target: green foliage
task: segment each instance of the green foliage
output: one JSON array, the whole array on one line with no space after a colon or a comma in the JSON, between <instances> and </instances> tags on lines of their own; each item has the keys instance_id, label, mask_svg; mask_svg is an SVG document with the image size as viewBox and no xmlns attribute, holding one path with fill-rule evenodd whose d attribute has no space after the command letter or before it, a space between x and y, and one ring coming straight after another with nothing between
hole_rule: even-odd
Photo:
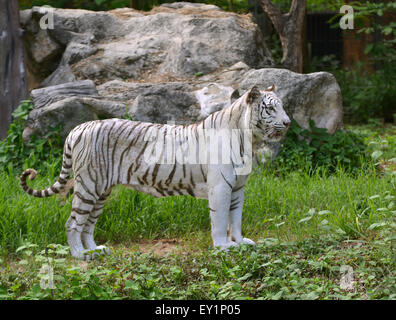
<instances>
[{"instance_id":1,"label":"green foliage","mask_svg":"<svg viewBox=\"0 0 396 320\"><path fill-rule=\"evenodd\" d=\"M340 5L340 1L338 0L307 0L306 3L307 7L307 11L311 12L332 11L339 11ZM279 9L283 13L289 12L290 8L291 0L272 0L272 1Z\"/></svg>"},{"instance_id":2,"label":"green foliage","mask_svg":"<svg viewBox=\"0 0 396 320\"><path fill-rule=\"evenodd\" d=\"M317 56L313 56L310 60L309 66L309 70L306 71L310 73L313 72L319 72L325 70L331 72L335 72L340 69L340 62L334 54L329 54L331 55Z\"/></svg>"},{"instance_id":3,"label":"green foliage","mask_svg":"<svg viewBox=\"0 0 396 320\"><path fill-rule=\"evenodd\" d=\"M276 32L265 38L266 43L268 46L275 64L275 67L281 68L283 67L281 63L283 52L280 39Z\"/></svg>"},{"instance_id":4,"label":"green foliage","mask_svg":"<svg viewBox=\"0 0 396 320\"><path fill-rule=\"evenodd\" d=\"M356 19L359 30L358 33L373 34L379 34L380 41L371 43L366 46L365 53L369 55L369 61L376 71L370 76L360 75L368 79L367 80L368 99L367 103L363 106L367 108L370 103L377 106L377 117L382 117L389 121L393 121L393 114L396 113L396 66L394 62L396 59L396 23L388 18L388 24L383 23L383 15L392 15L396 14L396 2L367 2L355 5ZM374 93L370 91L370 86L376 88L375 100L373 99ZM370 118L371 113L367 111L366 117ZM369 26L366 25L369 20Z\"/></svg>"},{"instance_id":5,"label":"green foliage","mask_svg":"<svg viewBox=\"0 0 396 320\"><path fill-rule=\"evenodd\" d=\"M225 299L229 300L240 299L305 299L309 300L334 299L396 299L395 272L395 265L389 240L361 241L339 241L330 236L322 238L308 239L298 242L287 242L272 238L263 238L256 247L244 246L233 248L226 252L215 250L207 250L181 255L167 255L160 257L155 255L117 249L113 255L85 264L71 260L67 255L67 247L53 244L41 249L30 243L20 247L18 268L10 268L0 274L0 299L7 299L135 299L195 299L210 300ZM339 287L344 265L352 268L354 281L350 290Z\"/></svg>"},{"instance_id":6,"label":"green foliage","mask_svg":"<svg viewBox=\"0 0 396 320\"><path fill-rule=\"evenodd\" d=\"M348 131L338 131L332 135L328 133L326 129L321 128L317 128L312 120L310 120L310 129L302 129L294 119L292 123L282 147L279 157L274 161L279 171L294 171L298 170L303 171L307 169L314 171L319 168L323 168L330 172L335 172L340 166L349 171L359 170L363 162L368 160L368 154L362 138L358 134Z\"/></svg>"},{"instance_id":7,"label":"green foliage","mask_svg":"<svg viewBox=\"0 0 396 320\"><path fill-rule=\"evenodd\" d=\"M61 128L51 128L49 132L45 136L38 138L34 135L25 146L22 136L25 123L28 117L29 112L33 107L32 103L28 100L22 102L20 106L12 113L13 121L7 133L7 137L0 142L0 171L8 170L10 172L21 173L23 169L31 167L40 169L44 168L52 171L60 169L62 158L63 145L59 133Z\"/></svg>"},{"instance_id":8,"label":"green foliage","mask_svg":"<svg viewBox=\"0 0 396 320\"><path fill-rule=\"evenodd\" d=\"M343 101L345 120L349 123L367 123L370 119L377 118L381 118L389 121L393 121L393 116L396 112L395 104L396 98L396 92L395 88L396 78L396 69L394 63L372 73L368 72L366 67L363 63L359 62L350 70L340 70L334 72L340 86L343 97Z\"/></svg>"},{"instance_id":9,"label":"green foliage","mask_svg":"<svg viewBox=\"0 0 396 320\"><path fill-rule=\"evenodd\" d=\"M367 123L369 119L376 118L382 118L389 122L393 121L396 108L395 104L396 98L396 65L394 62L396 59L396 24L390 18L388 24L384 24L384 15L394 15L396 12L396 6L395 2L358 2L348 3L354 7L354 26L358 34L375 35L379 41L372 41L365 47L365 52L368 56L368 60L364 62L358 62L354 67L349 70L343 70L325 69L334 73L340 85L343 97L343 102L346 121L352 123ZM334 27L339 27L337 22Z\"/></svg>"}]
</instances>

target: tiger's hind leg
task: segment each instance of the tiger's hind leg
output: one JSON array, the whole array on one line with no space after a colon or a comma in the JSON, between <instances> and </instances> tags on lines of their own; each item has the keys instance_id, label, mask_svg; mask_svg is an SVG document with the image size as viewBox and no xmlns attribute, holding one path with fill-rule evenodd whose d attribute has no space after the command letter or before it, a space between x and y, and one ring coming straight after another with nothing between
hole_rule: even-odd
<instances>
[{"instance_id":1,"label":"tiger's hind leg","mask_svg":"<svg viewBox=\"0 0 396 320\"><path fill-rule=\"evenodd\" d=\"M90 250L98 250L104 254L110 254L111 250L102 245L97 246L94 240L94 231L97 220L102 212L107 198L111 192L111 190L108 191L98 199L85 224L81 236L82 242L85 249Z\"/></svg>"},{"instance_id":2,"label":"tiger's hind leg","mask_svg":"<svg viewBox=\"0 0 396 320\"><path fill-rule=\"evenodd\" d=\"M87 222L95 208L99 199L95 198L91 193L88 194L80 184L76 182L74 196L72 204L72 210L69 218L66 223L67 242L68 242L72 256L77 259L88 260L95 258L100 253L94 252L90 252L91 250L84 247L82 240L82 234ZM94 248L98 250L98 247Z\"/></svg>"},{"instance_id":3,"label":"tiger's hind leg","mask_svg":"<svg viewBox=\"0 0 396 320\"><path fill-rule=\"evenodd\" d=\"M89 254L84 248L82 243L81 234L88 218L94 207L96 202L95 200L84 198L76 191L72 203L72 210L69 218L66 223L67 239L71 251L71 255L75 258L84 260L88 260L92 259L92 255Z\"/></svg>"}]
</instances>

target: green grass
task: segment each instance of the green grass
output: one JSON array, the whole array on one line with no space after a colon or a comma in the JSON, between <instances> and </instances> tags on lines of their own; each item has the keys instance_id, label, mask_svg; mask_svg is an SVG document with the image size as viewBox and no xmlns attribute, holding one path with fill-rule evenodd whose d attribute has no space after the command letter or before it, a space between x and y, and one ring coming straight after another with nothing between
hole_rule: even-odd
<instances>
[{"instance_id":1,"label":"green grass","mask_svg":"<svg viewBox=\"0 0 396 320\"><path fill-rule=\"evenodd\" d=\"M379 179L377 175L363 172L359 175L352 176L339 169L338 174L329 176L318 171L312 175L301 173L291 173L285 176L277 176L275 171L258 168L248 181L245 191L243 230L245 235L256 240L268 237L277 237L284 240L301 240L308 237L325 235L329 233L351 238L369 238L375 236L370 226L384 221L389 218L394 204L392 199L395 195L389 175ZM99 242L122 242L143 239L174 238L188 238L195 233L205 247L210 244L205 239L210 237L210 222L207 201L184 196L159 199L122 187L117 187L110 196L96 228L96 237ZM63 207L59 198L34 198L23 192L17 178L3 173L0 178L0 244L3 255L12 253L27 240L42 246L51 243L66 243L65 223L71 210L71 196ZM47 177L38 177L34 184L34 188L43 188L52 184L55 179Z\"/></svg>"}]
</instances>

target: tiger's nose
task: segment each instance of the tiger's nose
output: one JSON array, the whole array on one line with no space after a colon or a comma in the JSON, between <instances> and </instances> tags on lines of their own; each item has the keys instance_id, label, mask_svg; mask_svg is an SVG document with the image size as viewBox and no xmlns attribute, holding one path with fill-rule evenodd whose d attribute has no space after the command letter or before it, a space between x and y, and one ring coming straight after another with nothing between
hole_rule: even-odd
<instances>
[{"instance_id":1,"label":"tiger's nose","mask_svg":"<svg viewBox=\"0 0 396 320\"><path fill-rule=\"evenodd\" d=\"M288 120L283 120L283 124L286 128L287 127L289 126L291 122L290 119L286 119Z\"/></svg>"}]
</instances>

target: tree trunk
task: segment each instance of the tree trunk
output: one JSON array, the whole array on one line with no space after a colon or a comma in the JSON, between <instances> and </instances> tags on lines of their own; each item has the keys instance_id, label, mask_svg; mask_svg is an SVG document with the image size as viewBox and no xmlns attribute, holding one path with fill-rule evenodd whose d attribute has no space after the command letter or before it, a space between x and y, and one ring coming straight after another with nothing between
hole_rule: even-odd
<instances>
[{"instance_id":1,"label":"tree trunk","mask_svg":"<svg viewBox=\"0 0 396 320\"><path fill-rule=\"evenodd\" d=\"M28 93L26 79L24 61L24 52L21 37L21 31L19 23L19 8L18 1L0 0L0 139L4 138L11 122L11 115L13 111L20 103L20 102L28 97Z\"/></svg>"},{"instance_id":2,"label":"tree trunk","mask_svg":"<svg viewBox=\"0 0 396 320\"><path fill-rule=\"evenodd\" d=\"M229 6L229 11L233 11L233 0L228 0Z\"/></svg>"},{"instance_id":3,"label":"tree trunk","mask_svg":"<svg viewBox=\"0 0 396 320\"><path fill-rule=\"evenodd\" d=\"M272 2L271 0L259 0L263 9L267 14L272 22L281 40L283 55L281 62L284 67L295 72L303 73L303 29L304 19L306 12L306 0L292 0L292 1L289 13L282 14Z\"/></svg>"},{"instance_id":4,"label":"tree trunk","mask_svg":"<svg viewBox=\"0 0 396 320\"><path fill-rule=\"evenodd\" d=\"M140 0L130 0L130 7L137 10L141 10L141 4Z\"/></svg>"}]
</instances>

